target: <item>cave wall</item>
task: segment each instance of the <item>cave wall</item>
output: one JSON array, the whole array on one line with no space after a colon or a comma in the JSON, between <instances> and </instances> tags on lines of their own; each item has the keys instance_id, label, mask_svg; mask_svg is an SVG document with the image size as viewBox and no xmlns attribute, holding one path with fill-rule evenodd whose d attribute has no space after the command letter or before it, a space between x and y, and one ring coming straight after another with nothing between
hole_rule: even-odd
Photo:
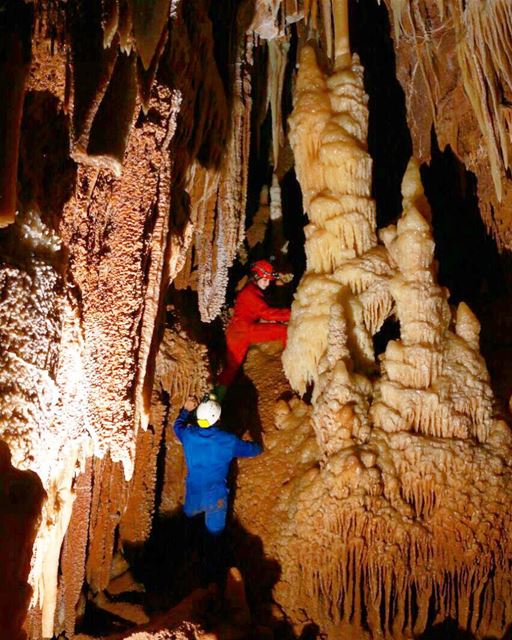
<instances>
[{"instance_id":1,"label":"cave wall","mask_svg":"<svg viewBox=\"0 0 512 640\"><path fill-rule=\"evenodd\" d=\"M242 30L234 34L229 48L214 53L214 25L209 15L209 3L198 1L192 7L163 1L147 12L135 2L107 2L59 4L38 3L23 14L22 36L33 43L23 62L24 100L17 109L15 96L6 104L20 121L19 129L9 120L4 126L19 133L19 147L14 139L7 169L11 170L19 156L18 177L1 172L12 210L12 189L17 190L15 222L1 231L3 261L1 266L2 298L0 320L2 344L0 435L8 446L14 467L37 473L47 494L43 507L40 495L31 502L40 519L32 554L27 543L20 546L20 574L24 577L32 555L30 576L22 599L10 602L15 626L22 622L30 588L33 592L26 629L31 638L51 637L55 631L73 634L77 612L82 614L84 583L95 593L109 582L121 517L130 499L139 501L140 475L134 474L135 450L148 451L156 480L155 463L165 421L160 415L157 432L145 431L149 423L156 353L161 336L155 329L163 310L167 285L187 261L187 250L197 241L195 255L180 282L199 288L202 309L213 294L212 314L222 301L227 271L238 243L245 195L247 134L239 135L248 113L249 78L244 78L246 48ZM151 522L152 503L142 524L132 511L122 526L124 540L140 539ZM227 25L236 19L238 7L233 2L223 11ZM17 23L19 6L1 16ZM37 516L27 519L27 534L30 539ZM7 55L10 44L2 40Z\"/></svg>"}]
</instances>

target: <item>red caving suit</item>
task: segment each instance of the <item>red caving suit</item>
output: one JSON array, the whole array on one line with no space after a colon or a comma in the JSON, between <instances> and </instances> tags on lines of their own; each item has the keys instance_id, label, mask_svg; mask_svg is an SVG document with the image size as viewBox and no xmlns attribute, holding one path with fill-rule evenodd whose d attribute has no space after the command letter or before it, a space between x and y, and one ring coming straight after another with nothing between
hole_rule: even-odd
<instances>
[{"instance_id":1,"label":"red caving suit","mask_svg":"<svg viewBox=\"0 0 512 640\"><path fill-rule=\"evenodd\" d=\"M279 340L286 346L287 330L287 325L275 323L261 323L260 320L283 322L289 321L291 311L287 308L278 308L269 306L264 298L263 292L255 283L249 282L238 295L235 303L234 314L226 330L227 355L225 368L218 377L218 385L230 385L244 360L250 344Z\"/></svg>"}]
</instances>

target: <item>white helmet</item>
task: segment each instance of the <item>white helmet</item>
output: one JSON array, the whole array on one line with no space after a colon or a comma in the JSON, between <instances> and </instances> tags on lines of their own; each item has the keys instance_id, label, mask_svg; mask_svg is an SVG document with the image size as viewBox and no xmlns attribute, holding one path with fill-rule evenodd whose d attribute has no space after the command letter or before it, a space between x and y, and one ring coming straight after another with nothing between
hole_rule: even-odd
<instances>
[{"instance_id":1,"label":"white helmet","mask_svg":"<svg viewBox=\"0 0 512 640\"><path fill-rule=\"evenodd\" d=\"M221 413L221 405L215 400L209 399L201 402L196 409L196 417L198 425L202 428L208 428L215 424L219 420Z\"/></svg>"}]
</instances>

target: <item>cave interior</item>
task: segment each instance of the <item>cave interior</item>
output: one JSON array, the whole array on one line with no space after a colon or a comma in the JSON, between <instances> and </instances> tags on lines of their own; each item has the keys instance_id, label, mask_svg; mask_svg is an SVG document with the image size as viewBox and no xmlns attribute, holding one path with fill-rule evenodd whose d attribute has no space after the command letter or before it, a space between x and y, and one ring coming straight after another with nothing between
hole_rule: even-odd
<instances>
[{"instance_id":1,"label":"cave interior","mask_svg":"<svg viewBox=\"0 0 512 640\"><path fill-rule=\"evenodd\" d=\"M503 0L0 0L0 509L0 638L15 640L171 639L336 640L512 639L512 365L512 106L512 4ZM199 400L215 387L225 364L233 308L257 260L270 260L278 277L263 294L269 306L291 310L286 341L253 342L222 402L222 429L263 446L263 454L230 465L227 528L215 544L205 535L203 516L184 515L186 461L172 425L189 397ZM214 556L225 568L219 584L205 581L204 563Z\"/></svg>"}]
</instances>

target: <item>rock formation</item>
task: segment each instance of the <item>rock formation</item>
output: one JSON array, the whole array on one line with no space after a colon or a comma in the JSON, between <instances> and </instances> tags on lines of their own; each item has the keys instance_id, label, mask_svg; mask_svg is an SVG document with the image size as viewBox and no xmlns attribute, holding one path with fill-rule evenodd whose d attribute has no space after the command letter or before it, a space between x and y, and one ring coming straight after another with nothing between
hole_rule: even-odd
<instances>
[{"instance_id":1,"label":"rock formation","mask_svg":"<svg viewBox=\"0 0 512 640\"><path fill-rule=\"evenodd\" d=\"M478 637L503 637L512 615L504 594L511 585L507 559L509 552L510 455L512 438L508 425L494 416L488 373L478 350L479 323L464 303L452 311L447 303L447 291L437 286L432 258L433 243L423 195L416 164L411 163L403 181L404 212L397 225L381 232L390 253L394 274L389 283L401 329L401 339L389 342L380 359L381 375L366 381L367 405L359 405L357 414L341 386L331 385L327 401L320 395L312 409L300 400L280 401L274 409L275 425L263 424L268 454L239 479L237 514L279 562L282 572L274 592L279 603L299 628L306 619L319 621L328 636L409 638L449 618ZM266 517L257 517L248 497L266 482L270 477L272 485L286 487L266 500ZM260 394L265 394L260 371L279 370L279 359L275 356L274 365L258 366L253 357L248 370ZM348 346L342 349L346 336L335 333L331 342L337 342L340 361L353 367ZM318 403L328 401L325 419L318 427ZM364 439L357 437L362 410L367 427ZM310 440L315 432L319 452ZM274 469L281 469L287 477L276 476Z\"/></svg>"},{"instance_id":2,"label":"rock formation","mask_svg":"<svg viewBox=\"0 0 512 640\"><path fill-rule=\"evenodd\" d=\"M251 350L244 371L253 386L242 381L230 392L233 404L226 423L264 437L266 455L240 464L236 478L235 547L253 613L253 638L305 633L315 626L330 638L412 638L449 619L477 637L502 637L512 622L509 522L512 439L508 425L500 419L479 342L480 322L464 301L454 307L438 276L431 212L421 184L419 163L429 161L431 132L477 175L482 217L501 248L510 248L510 5L503 0L389 2L399 78L403 85L415 154L402 181L402 214L396 223L378 230L368 140L368 89L359 56L349 52L348 2L301 0L214 3L207 0L79 0L67 2L13 0L0 7L0 227L0 515L0 628L13 639L72 636L91 606L137 624L148 619L140 604L116 600L125 586L149 600L135 573L159 526L181 512L184 460L169 427L187 395L206 392L222 345L217 318L225 302L230 270L246 237L249 252L280 251L300 224L300 210L290 215L285 185L293 155L308 222L305 228L306 269L296 292L282 372L280 347L266 345ZM125 637L209 637L189 603ZM263 193L260 210L246 231L245 207L253 192ZM249 175L259 151L269 155L264 177ZM236 624L215 629L217 634L242 633ZM187 595L189 584L184 578L173 594Z\"/></svg>"},{"instance_id":3,"label":"rock formation","mask_svg":"<svg viewBox=\"0 0 512 640\"><path fill-rule=\"evenodd\" d=\"M305 227L307 267L296 294L289 330L288 345L282 357L285 371L293 387L302 394L311 382L314 386L315 422L326 451L332 452L338 446L327 441L331 438L357 438L364 441L368 435L367 412L371 385L365 375L371 371L374 360L372 339L394 307L387 283L392 272L386 252L377 246L375 204L371 197L371 159L366 150L368 112L362 77L362 69L356 56L345 67L341 62L327 79L318 67L314 50L307 46L302 49L295 108L291 118L290 140L295 153L297 174L303 193L305 210L310 212L310 223Z\"/></svg>"},{"instance_id":4,"label":"rock formation","mask_svg":"<svg viewBox=\"0 0 512 640\"><path fill-rule=\"evenodd\" d=\"M148 426L158 336L154 329L162 311L167 284L185 264L194 224L199 224L201 237L201 306L212 293L219 306L238 240L247 168L247 134L238 136L248 112L246 101L249 89L238 63L239 77L229 77L225 87L214 59L211 22L203 2L195 3L196 16L177 3L156 3L150 16L137 2L76 2L66 6L40 3L26 11L15 1L0 16L3 32L14 24L13 43L2 40L2 45L17 52L8 64L13 94L0 125L9 130L1 173L2 209L6 221L12 219L16 157L20 158L20 182L15 223L3 231L1 277L3 296L0 312L1 356L0 436L9 446L14 466L36 472L48 494L33 552L30 584L34 590L28 627L31 637L51 637L55 628L73 632L77 606L85 577L93 589L103 588L109 577L116 533L130 493L138 431ZM215 216L217 227L194 222L195 199L202 200L203 192L191 193L191 211L177 205L185 193L179 180L197 159L217 167L211 170L214 186L210 217L221 197L226 214ZM37 34L30 52L20 49L33 28ZM188 60L191 64L173 77L175 60ZM166 45L170 27L183 36ZM208 246L219 247L219 257L212 262ZM191 54L196 46L205 51L203 61ZM234 48L240 57L247 51L239 40ZM228 118L232 118L229 141L226 136ZM225 65L231 64L232 50L226 53ZM195 112L203 114L202 124L195 122ZM202 25L193 21L201 14Z\"/></svg>"},{"instance_id":5,"label":"rock formation","mask_svg":"<svg viewBox=\"0 0 512 640\"><path fill-rule=\"evenodd\" d=\"M411 161L402 182L403 214L396 225L380 230L381 246L377 247L374 218L355 213L357 199L370 194L370 172L364 156L365 128L355 126L364 100L345 101L341 120L327 87L342 87L339 68L327 79L318 69L312 48L303 48L291 132L298 176L311 222L306 231L307 270L297 290L290 326L290 340L282 359L292 385L303 394L308 383L314 384L312 421L321 454L321 468L308 471L290 501L288 513L302 554L296 566L282 553L285 583L303 585L285 595L287 612L291 602L313 602L311 619L330 617L329 630L363 637L365 625L374 637L409 637L423 632L433 609L439 620L451 616L478 635L505 633L511 613L494 598L509 581L503 553L509 548L507 504L508 453L512 440L508 425L494 417L493 398L486 367L479 352L479 322L463 302L452 313L447 291L437 284L430 212L423 193L417 162ZM371 340L392 310L400 323L400 340L390 340L380 358L381 374L375 378L370 369L374 354ZM481 486L492 473L489 490L502 506L498 508L481 503ZM350 195L352 209L345 212L340 205ZM475 483L465 489L468 467ZM466 521L475 508L479 519ZM500 531L495 539L482 531ZM434 588L429 566L438 577ZM344 71L347 85L350 81L351 68ZM351 228L350 221L357 216L359 223ZM474 598L475 589L481 595L477 605Z\"/></svg>"},{"instance_id":6,"label":"rock formation","mask_svg":"<svg viewBox=\"0 0 512 640\"><path fill-rule=\"evenodd\" d=\"M508 170L510 159L510 98L512 87L512 76L507 54L510 48L512 33L511 7L507 1L471 2L435 0L423 0L417 3L387 1L394 29L393 33L397 58L397 75L404 89L415 154L422 161L428 160L431 152L431 131L433 126L441 150L449 145L466 167L477 175L479 202L483 219L500 247L510 249L510 237L507 228L509 219L511 186Z\"/></svg>"}]
</instances>

